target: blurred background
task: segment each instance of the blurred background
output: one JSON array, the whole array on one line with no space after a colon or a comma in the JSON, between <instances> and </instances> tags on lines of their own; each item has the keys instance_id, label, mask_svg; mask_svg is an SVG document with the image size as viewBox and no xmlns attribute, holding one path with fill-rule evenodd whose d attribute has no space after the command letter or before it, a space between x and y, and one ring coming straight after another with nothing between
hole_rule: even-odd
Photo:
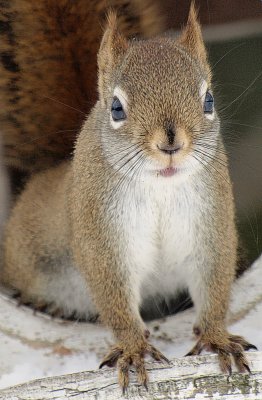
<instances>
[{"instance_id":1,"label":"blurred background","mask_svg":"<svg viewBox=\"0 0 262 400\"><path fill-rule=\"evenodd\" d=\"M225 41L217 41L210 44L210 56L211 64L215 65L214 70L214 79L219 107L221 111L222 130L229 155L231 176L233 181L237 210L238 221L241 237L248 251L249 260L253 261L262 251L262 73L262 34L251 35L250 37L245 36L243 31L243 37L229 39ZM216 65L220 59L222 60ZM226 54L228 55L221 59Z\"/></svg>"}]
</instances>

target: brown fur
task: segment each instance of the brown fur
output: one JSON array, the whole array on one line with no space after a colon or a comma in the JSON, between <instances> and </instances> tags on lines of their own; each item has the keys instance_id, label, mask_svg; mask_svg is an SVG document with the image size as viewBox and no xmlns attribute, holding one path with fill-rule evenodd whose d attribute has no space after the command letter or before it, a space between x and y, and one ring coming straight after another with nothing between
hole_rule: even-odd
<instances>
[{"instance_id":1,"label":"brown fur","mask_svg":"<svg viewBox=\"0 0 262 400\"><path fill-rule=\"evenodd\" d=\"M117 8L123 30L127 35L156 33L162 26L156 2L152 0L73 0L15 0L9 1L3 0L0 4L0 109L1 132L3 139L5 165L32 172L47 168L70 156L72 151L73 143L86 115L97 100L96 79L96 57L102 32L104 16L109 7Z\"/></svg>"},{"instance_id":2,"label":"brown fur","mask_svg":"<svg viewBox=\"0 0 262 400\"><path fill-rule=\"evenodd\" d=\"M176 239L164 227L182 211L183 215L177 230L188 227L187 234L178 239L187 247L193 239L190 267L186 279L197 313L195 331L199 333L198 342L189 354L199 354L204 348L217 352L222 371L231 372L231 355L240 371L249 370L243 350L253 347L242 338L228 334L225 323L231 285L235 275L237 247L232 189L228 172L227 159L219 131L219 122L217 114L212 121L205 117L199 93L200 84L205 79L211 86L211 76L195 11L192 6L187 26L180 39L157 38L144 41L128 41L119 31L115 16L110 14L108 27L103 38L98 58L99 70L99 99L83 127L77 141L73 160L57 168L36 176L28 185L14 209L7 228L5 244L5 265L2 278L6 283L20 289L25 296L35 303L49 299L48 284L56 279L63 282L65 269L65 254L70 253L67 260L83 277L102 320L111 328L118 343L100 365L118 366L120 384L125 389L128 384L128 372L130 363L136 367L139 383L146 385L148 380L144 362L145 353L158 360L165 360L164 356L148 342L144 324L139 313L141 302L138 283L147 267L147 259L141 264L134 249L141 251L140 247L132 247L140 230L150 226L150 220L143 221L143 201L150 205L151 196L156 199L151 213L157 212L156 225L152 238L142 235L144 241L140 257L144 260L143 251L154 241L157 250L166 244L162 241L172 240L172 247ZM215 151L214 155L200 156L202 168L187 178L187 195L175 204L175 196L181 185L168 197L172 178L164 178L165 186L158 186L157 173L174 166L178 168L190 154L194 154L194 146L203 140ZM127 120L116 130L109 121L114 88L120 86L128 98ZM159 146L179 147L178 153L172 156L163 153ZM135 164L130 147L142 153L142 164ZM150 170L152 164L152 175L143 175L143 180L139 184L139 168ZM132 218L138 219L137 229L133 228ZM56 262L50 271L50 262L53 258ZM136 202L137 189L142 200ZM134 207L134 215L127 213ZM167 218L164 225L160 225L163 218ZM174 261L180 254L174 252ZM177 133L171 136L170 129ZM169 200L173 206L168 209ZM171 214L164 214L167 208Z\"/></svg>"}]
</instances>

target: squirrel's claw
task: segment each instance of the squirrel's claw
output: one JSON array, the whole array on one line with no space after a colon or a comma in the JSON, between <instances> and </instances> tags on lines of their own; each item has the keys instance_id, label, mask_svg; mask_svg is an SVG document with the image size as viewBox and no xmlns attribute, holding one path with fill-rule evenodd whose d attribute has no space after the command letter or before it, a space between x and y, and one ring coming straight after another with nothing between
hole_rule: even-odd
<instances>
[{"instance_id":1,"label":"squirrel's claw","mask_svg":"<svg viewBox=\"0 0 262 400\"><path fill-rule=\"evenodd\" d=\"M123 355L121 355L118 360L117 362L118 370L118 375L119 383L122 388L123 394L125 393L129 383L129 369L130 361L129 357L127 357Z\"/></svg>"},{"instance_id":2,"label":"squirrel's claw","mask_svg":"<svg viewBox=\"0 0 262 400\"><path fill-rule=\"evenodd\" d=\"M231 358L230 354L226 351L219 349L216 350L214 349L215 352L217 352L218 356L219 364L221 370L224 374L228 374L230 377L232 374L232 365Z\"/></svg>"},{"instance_id":3,"label":"squirrel's claw","mask_svg":"<svg viewBox=\"0 0 262 400\"><path fill-rule=\"evenodd\" d=\"M202 352L203 348L203 345L201 341L199 340L198 340L194 347L185 355L186 357L189 356L193 356L198 355Z\"/></svg>"},{"instance_id":4,"label":"squirrel's claw","mask_svg":"<svg viewBox=\"0 0 262 400\"><path fill-rule=\"evenodd\" d=\"M136 371L137 375L138 382L145 387L148 392L148 375L146 370L144 357L147 352L150 356L157 361L164 361L169 363L169 360L159 351L152 345L147 343L145 347L141 346L141 350L128 351L125 347L120 345L113 347L111 351L104 359L101 363L99 369L106 365L110 367L117 365L118 371L118 375L119 383L124 393L125 393L129 383L129 371L130 365L133 365Z\"/></svg>"},{"instance_id":5,"label":"squirrel's claw","mask_svg":"<svg viewBox=\"0 0 262 400\"><path fill-rule=\"evenodd\" d=\"M116 346L112 348L111 352L107 354L99 366L99 369L103 368L104 366L113 367L115 366L119 358L123 353L123 351L120 347Z\"/></svg>"},{"instance_id":6,"label":"squirrel's claw","mask_svg":"<svg viewBox=\"0 0 262 400\"><path fill-rule=\"evenodd\" d=\"M235 343L239 343L244 349L246 351L251 349L258 350L258 348L254 345L246 341L243 337L236 335L229 335L229 339Z\"/></svg>"},{"instance_id":7,"label":"squirrel's claw","mask_svg":"<svg viewBox=\"0 0 262 400\"><path fill-rule=\"evenodd\" d=\"M161 352L154 347L155 346L150 345L150 348L149 353L154 360L159 361L164 361L168 364L170 364L170 360L164 356Z\"/></svg>"},{"instance_id":8,"label":"squirrel's claw","mask_svg":"<svg viewBox=\"0 0 262 400\"><path fill-rule=\"evenodd\" d=\"M251 349L256 350L258 350L258 348L254 345L249 343L243 348L247 351Z\"/></svg>"},{"instance_id":9,"label":"squirrel's claw","mask_svg":"<svg viewBox=\"0 0 262 400\"><path fill-rule=\"evenodd\" d=\"M199 355L203 349L217 353L220 367L223 373L228 373L230 376L232 372L232 357L239 372L251 372L248 362L245 356L244 351L252 348L255 349L257 347L249 343L243 338L240 336L225 334L224 338L219 337L219 339L214 338L214 340L202 334L193 349L186 356Z\"/></svg>"}]
</instances>

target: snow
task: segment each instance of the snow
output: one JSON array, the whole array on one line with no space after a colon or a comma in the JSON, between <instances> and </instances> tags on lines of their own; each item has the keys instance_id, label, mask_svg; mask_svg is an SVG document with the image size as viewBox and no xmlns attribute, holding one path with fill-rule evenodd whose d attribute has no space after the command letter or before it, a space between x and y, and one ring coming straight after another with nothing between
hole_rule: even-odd
<instances>
[{"instance_id":1,"label":"snow","mask_svg":"<svg viewBox=\"0 0 262 400\"><path fill-rule=\"evenodd\" d=\"M68 322L52 319L42 314L35 314L29 309L25 307L17 307L14 300L10 300L6 295L0 294L0 301L0 389L39 378L88 370L97 369L100 361L107 351L109 346L113 342L109 331L101 325L95 324ZM234 288L229 320L234 321L230 326L230 332L242 335L249 341L262 350L262 300L261 296L262 278L262 256L247 273L241 278ZM190 350L194 343L192 332L192 323L194 319L194 309L190 309L174 316L151 322L148 325L151 332L151 340L168 358L182 357Z\"/></svg>"}]
</instances>

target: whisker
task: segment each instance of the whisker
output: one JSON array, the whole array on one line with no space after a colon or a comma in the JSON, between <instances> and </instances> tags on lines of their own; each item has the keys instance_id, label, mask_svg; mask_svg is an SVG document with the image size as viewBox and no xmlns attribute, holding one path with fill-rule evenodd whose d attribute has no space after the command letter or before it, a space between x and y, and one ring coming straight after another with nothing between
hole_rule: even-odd
<instances>
[{"instance_id":1,"label":"whisker","mask_svg":"<svg viewBox=\"0 0 262 400\"><path fill-rule=\"evenodd\" d=\"M125 174L123 174L119 181L114 190L114 194L115 193L121 190L123 191L123 197L125 197L127 192L128 188L133 180L133 177L136 165L138 165L138 164L143 157L143 154L140 154L140 155L135 161L128 169ZM126 185L125 190L121 189L124 185L125 183Z\"/></svg>"},{"instance_id":2,"label":"whisker","mask_svg":"<svg viewBox=\"0 0 262 400\"><path fill-rule=\"evenodd\" d=\"M238 44L226 52L216 63L212 65L212 72L216 66L228 55L232 52L241 47L245 44L245 42L241 42L243 43Z\"/></svg>"},{"instance_id":3,"label":"whisker","mask_svg":"<svg viewBox=\"0 0 262 400\"><path fill-rule=\"evenodd\" d=\"M118 173L129 163L131 163L131 164L127 169L124 174L120 176L120 178L117 182L117 183L113 188L107 202L107 206L110 201L111 201L112 197L120 188L122 184L125 180L131 178L128 176L131 171L132 171L133 166L134 165L130 162L135 159L135 157L139 156L138 159L143 156L143 149L140 149L126 161L114 172L113 176L114 176ZM137 159L136 162L138 161ZM140 157L139 155L140 153Z\"/></svg>"},{"instance_id":4,"label":"whisker","mask_svg":"<svg viewBox=\"0 0 262 400\"><path fill-rule=\"evenodd\" d=\"M226 155L229 160L233 160L236 162L242 162L243 159L241 157L241 159L237 157L233 154L230 152L229 154L225 151L221 149L217 148L216 151L221 154L224 155ZM261 172L256 168L255 168L247 161L245 161L245 166L251 171L256 173ZM201 146L208 148L206 149L214 149L214 146L213 146L206 144ZM250 148L254 148L254 146L249 146ZM243 157L246 157L246 154L244 154ZM197 145L197 143L194 144ZM246 147L248 146L247 144Z\"/></svg>"},{"instance_id":5,"label":"whisker","mask_svg":"<svg viewBox=\"0 0 262 400\"><path fill-rule=\"evenodd\" d=\"M215 168L212 162L207 165L212 168L213 168L218 175L229 185L230 185L230 183L226 178L224 175L222 175L220 171ZM206 164L194 154L193 156L200 162L201 162L202 165L205 166L207 171L212 174L212 173L213 172L208 169Z\"/></svg>"},{"instance_id":6,"label":"whisker","mask_svg":"<svg viewBox=\"0 0 262 400\"><path fill-rule=\"evenodd\" d=\"M138 183L138 178L140 174L143 169L144 165L146 161L146 156L145 158L144 154L141 154L134 164L133 167L133 168L129 173L129 174L132 173L131 178L132 179L129 179L127 183L126 188L124 195L125 196L132 181L134 182L134 191L133 191L135 202L136 204L136 198L135 194ZM138 203L137 206L138 208Z\"/></svg>"},{"instance_id":7,"label":"whisker","mask_svg":"<svg viewBox=\"0 0 262 400\"><path fill-rule=\"evenodd\" d=\"M200 158L194 154L192 156L195 160L201 164L202 164L203 168L207 171L209 175L213 175L213 173L208 167L205 163L202 162L201 158ZM205 184L206 186L212 189L212 191L219 192L219 190L215 184L215 182L208 182L208 183L204 180L202 181L206 183ZM203 180L203 177L202 178Z\"/></svg>"},{"instance_id":8,"label":"whisker","mask_svg":"<svg viewBox=\"0 0 262 400\"><path fill-rule=\"evenodd\" d=\"M208 151L210 150L215 151L214 153L217 158L224 162L227 162L228 156L226 151L222 150L220 151L219 149L212 147L214 146L202 145L197 146L203 151L207 150ZM225 156L226 158L226 159L222 157ZM218 158L218 156L220 157L222 158ZM216 154L217 153L219 154Z\"/></svg>"},{"instance_id":9,"label":"whisker","mask_svg":"<svg viewBox=\"0 0 262 400\"><path fill-rule=\"evenodd\" d=\"M57 99L53 98L49 96L45 96L43 95L40 97L45 98L51 100L57 103L73 110L86 116L87 116L87 112L83 112L83 111L76 108L65 103L64 103L61 101Z\"/></svg>"},{"instance_id":10,"label":"whisker","mask_svg":"<svg viewBox=\"0 0 262 400\"><path fill-rule=\"evenodd\" d=\"M35 142L44 136L45 137L47 137L55 135L59 133L66 133L75 132L76 136L77 134L77 128L73 129L61 130L55 132L47 133L45 133L36 137L33 139L28 140L19 144L15 145L14 148L18 148Z\"/></svg>"},{"instance_id":11,"label":"whisker","mask_svg":"<svg viewBox=\"0 0 262 400\"><path fill-rule=\"evenodd\" d=\"M124 155L120 158L114 162L114 165L116 165L125 158L129 156L132 152L136 150L141 146L140 143L135 143L128 147L122 148L116 152L114 153L110 152L110 157L115 157L117 155L123 154L124 152ZM131 151L128 151L129 150Z\"/></svg>"},{"instance_id":12,"label":"whisker","mask_svg":"<svg viewBox=\"0 0 262 400\"><path fill-rule=\"evenodd\" d=\"M238 87L244 89L247 87L244 85L233 83L227 82L223 82L225 83L218 83L220 84L215 83L215 87L218 88L216 87L227 86L231 86Z\"/></svg>"},{"instance_id":13,"label":"whisker","mask_svg":"<svg viewBox=\"0 0 262 400\"><path fill-rule=\"evenodd\" d=\"M254 84L262 75L262 70L253 80L243 92L238 96L229 104L227 106L220 110L220 112L222 112L227 109L238 100L251 88Z\"/></svg>"},{"instance_id":14,"label":"whisker","mask_svg":"<svg viewBox=\"0 0 262 400\"><path fill-rule=\"evenodd\" d=\"M196 142L192 142L196 145L194 146L200 146L207 149L211 150L215 150L217 152L223 155L227 156L228 153L225 149L217 147L217 143L211 144L207 142L203 143L203 142L198 141Z\"/></svg>"},{"instance_id":15,"label":"whisker","mask_svg":"<svg viewBox=\"0 0 262 400\"><path fill-rule=\"evenodd\" d=\"M222 161L221 159L215 156L208 155L207 153L198 149L194 149L194 151L204 156L205 157L209 158L211 160L217 161L221 166L226 167L227 167L227 163Z\"/></svg>"},{"instance_id":16,"label":"whisker","mask_svg":"<svg viewBox=\"0 0 262 400\"><path fill-rule=\"evenodd\" d=\"M227 121L226 124L236 125L252 128L262 130L262 126L251 125L247 124L240 123L233 121Z\"/></svg>"},{"instance_id":17,"label":"whisker","mask_svg":"<svg viewBox=\"0 0 262 400\"><path fill-rule=\"evenodd\" d=\"M200 140L195 140L197 141L193 141L193 144L197 145L201 145L201 146L209 148L220 152L226 155L227 155L227 152L225 148L220 145L217 141L207 141L209 140L204 141Z\"/></svg>"},{"instance_id":18,"label":"whisker","mask_svg":"<svg viewBox=\"0 0 262 400\"><path fill-rule=\"evenodd\" d=\"M130 161L140 153L144 150L142 149L139 150L133 155L124 162L124 164L123 164L115 171L116 173L120 172L120 170L124 168ZM125 158L124 156L123 158ZM131 155L131 152L130 153Z\"/></svg>"}]
</instances>

